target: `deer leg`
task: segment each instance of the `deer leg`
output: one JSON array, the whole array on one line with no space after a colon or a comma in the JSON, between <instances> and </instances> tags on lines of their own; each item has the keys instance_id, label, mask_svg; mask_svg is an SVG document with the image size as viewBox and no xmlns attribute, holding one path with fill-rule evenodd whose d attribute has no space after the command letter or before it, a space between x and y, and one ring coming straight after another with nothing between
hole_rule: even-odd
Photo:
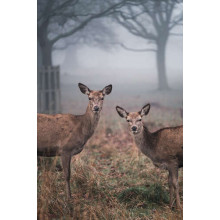
<instances>
[{"instance_id":1,"label":"deer leg","mask_svg":"<svg viewBox=\"0 0 220 220\"><path fill-rule=\"evenodd\" d=\"M62 164L64 172L65 179L66 183L66 188L67 198L70 199L71 197L70 181L70 167L71 155L65 155L67 154L61 156Z\"/></svg>"},{"instance_id":2,"label":"deer leg","mask_svg":"<svg viewBox=\"0 0 220 220\"><path fill-rule=\"evenodd\" d=\"M174 190L173 184L172 181L172 173L169 171L168 181L170 194L170 203L169 201L170 208L172 208L174 200L173 198Z\"/></svg>"},{"instance_id":3,"label":"deer leg","mask_svg":"<svg viewBox=\"0 0 220 220\"><path fill-rule=\"evenodd\" d=\"M178 176L178 168L171 174L173 174L172 177L172 182L175 193L176 199L176 208L178 209L182 209L180 202L179 191Z\"/></svg>"},{"instance_id":4,"label":"deer leg","mask_svg":"<svg viewBox=\"0 0 220 220\"><path fill-rule=\"evenodd\" d=\"M39 167L40 169L41 165L41 162L40 157L37 157L37 171Z\"/></svg>"}]
</instances>

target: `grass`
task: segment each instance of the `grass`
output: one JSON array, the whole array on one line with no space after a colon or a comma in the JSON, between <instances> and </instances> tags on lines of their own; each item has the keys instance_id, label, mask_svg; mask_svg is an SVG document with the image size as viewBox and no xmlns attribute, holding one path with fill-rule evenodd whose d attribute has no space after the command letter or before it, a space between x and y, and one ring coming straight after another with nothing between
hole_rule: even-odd
<instances>
[{"instance_id":1,"label":"grass","mask_svg":"<svg viewBox=\"0 0 220 220\"><path fill-rule=\"evenodd\" d=\"M86 145L83 151L79 154L73 157L71 161L71 178L70 182L73 199L68 201L65 194L65 183L63 173L56 169L56 164L60 164L60 160L58 157L53 159L40 159L44 161L38 170L38 219L107 219L105 220L122 219L183 219L182 212L175 209L171 210L168 205L169 200L168 175L167 171L156 168L148 158L140 152L134 144L132 138L128 132L125 122L112 112L107 112L108 116L102 115L99 125L96 132ZM178 110L166 108L160 111L160 109L153 109L147 123L151 131L155 130L163 126L174 126L182 123ZM180 196L182 201L183 193L183 170L179 171Z\"/></svg>"},{"instance_id":2,"label":"grass","mask_svg":"<svg viewBox=\"0 0 220 220\"><path fill-rule=\"evenodd\" d=\"M135 186L124 190L118 195L119 201L124 202L132 207L135 206L136 203L140 201L142 201L142 202L141 206L145 208L146 207L148 207L148 205L153 203L157 204L168 203L169 199L168 200L168 195L167 191L164 191L162 185L157 183L155 184L149 185L148 187L144 186Z\"/></svg>"}]
</instances>

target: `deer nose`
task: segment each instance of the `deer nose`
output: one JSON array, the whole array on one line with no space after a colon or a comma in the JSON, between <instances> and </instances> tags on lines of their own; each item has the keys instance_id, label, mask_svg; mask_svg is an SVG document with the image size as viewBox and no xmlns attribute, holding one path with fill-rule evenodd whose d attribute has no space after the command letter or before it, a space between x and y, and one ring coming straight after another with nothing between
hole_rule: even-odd
<instances>
[{"instance_id":1,"label":"deer nose","mask_svg":"<svg viewBox=\"0 0 220 220\"><path fill-rule=\"evenodd\" d=\"M99 107L97 106L95 106L94 109L94 111L99 111Z\"/></svg>"},{"instance_id":2,"label":"deer nose","mask_svg":"<svg viewBox=\"0 0 220 220\"><path fill-rule=\"evenodd\" d=\"M137 129L137 127L136 126L132 126L131 130L132 128L132 131L136 131Z\"/></svg>"}]
</instances>

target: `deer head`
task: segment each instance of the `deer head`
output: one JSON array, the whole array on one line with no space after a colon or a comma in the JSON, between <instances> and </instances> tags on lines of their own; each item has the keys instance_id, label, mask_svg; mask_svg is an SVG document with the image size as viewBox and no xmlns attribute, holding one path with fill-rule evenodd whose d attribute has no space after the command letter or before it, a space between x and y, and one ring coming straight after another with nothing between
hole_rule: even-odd
<instances>
[{"instance_id":1,"label":"deer head","mask_svg":"<svg viewBox=\"0 0 220 220\"><path fill-rule=\"evenodd\" d=\"M144 125L142 121L142 117L148 114L150 109L150 104L146 104L139 112L132 112L128 113L127 111L122 108L118 106L117 105L116 110L121 117L126 119L128 123L129 127L129 129L133 134L137 134L141 132L143 128Z\"/></svg>"},{"instance_id":2,"label":"deer head","mask_svg":"<svg viewBox=\"0 0 220 220\"><path fill-rule=\"evenodd\" d=\"M81 83L78 84L80 91L84 94L88 95L89 103L89 107L91 111L95 114L98 114L102 109L104 99L105 95L109 95L111 93L112 89L112 85L109 85L102 89L103 90L97 91L91 90L85 85Z\"/></svg>"}]
</instances>

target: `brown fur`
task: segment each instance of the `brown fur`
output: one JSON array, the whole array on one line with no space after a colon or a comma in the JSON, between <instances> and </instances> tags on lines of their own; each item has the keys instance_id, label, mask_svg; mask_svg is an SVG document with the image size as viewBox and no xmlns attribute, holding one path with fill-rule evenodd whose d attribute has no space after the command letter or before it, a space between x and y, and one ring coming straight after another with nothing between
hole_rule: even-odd
<instances>
[{"instance_id":1,"label":"brown fur","mask_svg":"<svg viewBox=\"0 0 220 220\"><path fill-rule=\"evenodd\" d=\"M68 197L71 197L70 184L70 165L71 157L81 152L84 146L88 140L93 134L98 124L105 94L110 94L112 88L111 84L100 91L92 91L82 84L79 84L80 89L83 93L88 95L89 99L90 100L85 114L84 115L60 114L52 115L42 114L38 114L37 119L38 126L37 129L37 150L38 156L47 156L45 157L61 156L62 163L64 171L66 181L67 189L66 189ZM96 106L100 107L98 111L93 110Z\"/></svg>"},{"instance_id":2,"label":"brown fur","mask_svg":"<svg viewBox=\"0 0 220 220\"><path fill-rule=\"evenodd\" d=\"M143 123L141 119L144 115L147 115L150 109L150 104L144 106L140 112L136 112L128 113L124 109L120 107L115 107L121 117L127 118L129 124L130 130L133 134L134 140L137 146L141 151L144 154L150 158L154 164L154 165L163 169L167 169L169 172L169 177L168 179L170 191L170 207L173 203L173 194L175 190L177 208L181 208L179 195L178 176L178 168L183 167L183 126L163 128L153 133L149 132L147 128ZM132 127L136 126L137 130L133 132Z\"/></svg>"}]
</instances>

